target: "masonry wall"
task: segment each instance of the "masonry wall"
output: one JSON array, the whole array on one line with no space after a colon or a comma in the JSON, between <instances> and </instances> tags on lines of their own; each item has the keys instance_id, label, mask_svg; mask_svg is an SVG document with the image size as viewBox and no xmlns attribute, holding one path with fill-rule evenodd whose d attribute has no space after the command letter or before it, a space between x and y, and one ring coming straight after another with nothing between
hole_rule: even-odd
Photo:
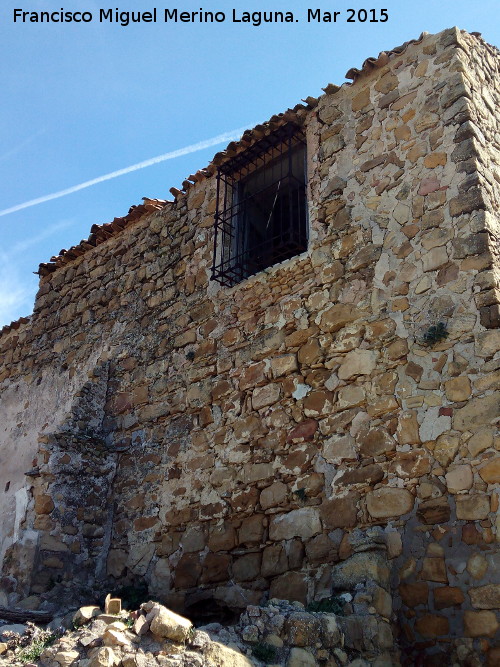
<instances>
[{"instance_id":1,"label":"masonry wall","mask_svg":"<svg viewBox=\"0 0 500 667\"><path fill-rule=\"evenodd\" d=\"M498 212L498 166L494 119L499 54L477 38L453 29L382 57L351 86L335 87L295 115L307 133L310 240L308 252L228 289L209 282L216 179L200 181L170 203L42 279L31 323L0 338L5 361L0 377L7 396L23 396L14 409L2 401L8 433L2 453L21 446L22 456L7 469L2 507L18 507L3 524L4 588L14 600L30 592L43 596L57 581L71 589L76 568L83 583L147 581L151 591L176 608L200 612L216 603L237 610L268 595L307 602L347 591L352 596L345 611L374 619L379 649L393 649L389 620L409 665L424 653L494 661L498 631L498 435L498 295L493 263ZM425 346L429 328L443 322L449 337ZM35 573L30 583L18 563L28 558Z\"/></svg>"}]
</instances>

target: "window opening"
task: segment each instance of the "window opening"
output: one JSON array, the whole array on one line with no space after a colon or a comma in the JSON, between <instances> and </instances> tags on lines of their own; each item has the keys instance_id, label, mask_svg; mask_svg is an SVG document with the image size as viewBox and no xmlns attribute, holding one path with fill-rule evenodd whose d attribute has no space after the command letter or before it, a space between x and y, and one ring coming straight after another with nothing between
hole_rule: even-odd
<instances>
[{"instance_id":1,"label":"window opening","mask_svg":"<svg viewBox=\"0 0 500 667\"><path fill-rule=\"evenodd\" d=\"M217 177L217 205L215 219L215 239L212 278L225 286L231 286L268 267L299 254L307 249L306 164L305 137L300 127L293 123L288 123L243 152L232 158L218 168Z\"/></svg>"}]
</instances>

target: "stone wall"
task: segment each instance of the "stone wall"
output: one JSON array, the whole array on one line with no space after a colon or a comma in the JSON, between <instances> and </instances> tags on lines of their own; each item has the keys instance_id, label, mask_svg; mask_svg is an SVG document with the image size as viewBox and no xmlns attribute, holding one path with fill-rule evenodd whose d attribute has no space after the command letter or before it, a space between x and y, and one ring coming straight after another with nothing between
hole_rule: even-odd
<instances>
[{"instance_id":1,"label":"stone wall","mask_svg":"<svg viewBox=\"0 0 500 667\"><path fill-rule=\"evenodd\" d=\"M106 579L119 585L145 579L152 593L187 613L217 604L238 609L257 602L266 594L307 603L348 591L352 613L376 614L395 622L404 659L413 665L421 653L456 652L494 659L498 625L498 434L498 295L493 266L498 215L498 169L494 119L499 53L478 38L453 29L409 44L366 67L351 86L329 86L323 96L295 112L308 137L309 251L227 289L210 282L216 179L204 177L167 204L43 277L30 323L0 338L5 360L0 376L7 395L30 395L38 410L25 406L26 416L7 412L6 423L29 434L22 447L38 476L25 482L17 465L1 504L6 507L20 491L26 500L15 516L16 530L5 541L4 573L13 600L30 591L16 568L27 535L39 595L57 580L70 586L74 564L93 582ZM439 325L449 335L428 345L429 331ZM57 392L46 382L57 377ZM279 118L258 131L270 131Z\"/></svg>"}]
</instances>

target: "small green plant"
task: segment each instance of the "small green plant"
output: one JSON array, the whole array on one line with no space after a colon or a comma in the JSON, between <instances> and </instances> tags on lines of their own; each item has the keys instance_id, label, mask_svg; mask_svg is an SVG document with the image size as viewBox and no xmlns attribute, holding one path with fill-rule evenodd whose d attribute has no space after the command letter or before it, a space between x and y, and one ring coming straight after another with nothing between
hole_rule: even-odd
<instances>
[{"instance_id":1,"label":"small green plant","mask_svg":"<svg viewBox=\"0 0 500 667\"><path fill-rule=\"evenodd\" d=\"M194 639L196 633L196 629L194 625L192 625L189 629L187 635L187 643L191 643Z\"/></svg>"},{"instance_id":2,"label":"small green plant","mask_svg":"<svg viewBox=\"0 0 500 667\"><path fill-rule=\"evenodd\" d=\"M306 502L307 496L306 489L304 488L300 488L292 492L297 498L299 500L302 502Z\"/></svg>"},{"instance_id":3,"label":"small green plant","mask_svg":"<svg viewBox=\"0 0 500 667\"><path fill-rule=\"evenodd\" d=\"M307 611L314 612L333 613L340 616L344 615L343 609L344 605L344 601L340 597L333 596L333 597L311 602L307 607Z\"/></svg>"},{"instance_id":4,"label":"small green plant","mask_svg":"<svg viewBox=\"0 0 500 667\"><path fill-rule=\"evenodd\" d=\"M260 643L255 645L252 649L252 653L255 658L267 664L272 663L275 661L277 654L277 648L270 644L264 643Z\"/></svg>"},{"instance_id":5,"label":"small green plant","mask_svg":"<svg viewBox=\"0 0 500 667\"><path fill-rule=\"evenodd\" d=\"M57 638L55 634L48 632L50 633L44 633L39 637L33 640L31 644L20 651L17 657L22 663L34 662L38 660L46 647L50 646L55 640Z\"/></svg>"},{"instance_id":6,"label":"small green plant","mask_svg":"<svg viewBox=\"0 0 500 667\"><path fill-rule=\"evenodd\" d=\"M439 342L445 339L450 335L447 329L447 324L441 321L436 324L429 327L425 332L422 337L422 341L423 345L430 347Z\"/></svg>"}]
</instances>

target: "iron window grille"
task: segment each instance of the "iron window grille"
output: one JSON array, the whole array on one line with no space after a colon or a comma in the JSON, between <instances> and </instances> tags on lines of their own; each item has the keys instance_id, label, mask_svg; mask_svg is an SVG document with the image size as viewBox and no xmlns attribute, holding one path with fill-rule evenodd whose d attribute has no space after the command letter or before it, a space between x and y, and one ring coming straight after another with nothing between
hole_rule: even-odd
<instances>
[{"instance_id":1,"label":"iron window grille","mask_svg":"<svg viewBox=\"0 0 500 667\"><path fill-rule=\"evenodd\" d=\"M305 137L300 127L293 123L287 123L271 134L261 139L246 150L219 166L217 174L217 204L215 217L214 252L212 278L224 286L233 286L244 279L269 267L299 254L307 249L306 164Z\"/></svg>"}]
</instances>

